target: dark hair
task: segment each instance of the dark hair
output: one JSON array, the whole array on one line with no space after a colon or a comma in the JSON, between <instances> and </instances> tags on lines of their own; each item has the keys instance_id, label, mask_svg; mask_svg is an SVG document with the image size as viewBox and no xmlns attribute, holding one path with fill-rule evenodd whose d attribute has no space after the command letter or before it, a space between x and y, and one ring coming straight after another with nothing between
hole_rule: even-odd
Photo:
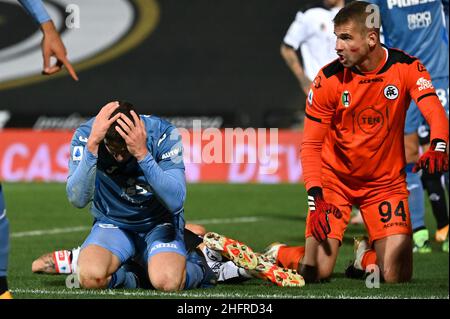
<instances>
[{"instance_id":1,"label":"dark hair","mask_svg":"<svg viewBox=\"0 0 450 319\"><path fill-rule=\"evenodd\" d=\"M124 147L126 147L126 143L125 141L115 128L117 126L121 127L120 126L116 120L115 122L111 124L111 125L107 131L105 138L107 141L112 143L117 146ZM137 113L134 108L134 107L131 103L124 101L119 101L119 107L111 114L110 118L114 117L116 114L121 113L128 117L134 124L134 120L131 114L131 110L132 110L136 113Z\"/></svg>"},{"instance_id":2,"label":"dark hair","mask_svg":"<svg viewBox=\"0 0 450 319\"><path fill-rule=\"evenodd\" d=\"M336 15L333 20L335 27L349 22L354 21L363 33L365 33L370 30L375 32L380 33L381 19L379 8L378 6L364 1L353 1L342 8Z\"/></svg>"}]
</instances>

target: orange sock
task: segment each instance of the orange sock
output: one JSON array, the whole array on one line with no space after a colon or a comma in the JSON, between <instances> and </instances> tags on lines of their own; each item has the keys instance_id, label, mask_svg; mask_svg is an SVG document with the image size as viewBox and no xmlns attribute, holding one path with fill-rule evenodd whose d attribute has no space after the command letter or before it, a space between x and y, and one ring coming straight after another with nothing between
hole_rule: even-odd
<instances>
[{"instance_id":1,"label":"orange sock","mask_svg":"<svg viewBox=\"0 0 450 319\"><path fill-rule=\"evenodd\" d=\"M287 246L283 246L279 248L279 249L277 257L277 264L285 268L287 268L297 270L299 264L305 253L305 249L304 246L299 246L291 247Z\"/></svg>"},{"instance_id":2,"label":"orange sock","mask_svg":"<svg viewBox=\"0 0 450 319\"><path fill-rule=\"evenodd\" d=\"M365 271L368 265L375 264L377 263L377 258L375 250L372 249L365 252L362 258L361 265Z\"/></svg>"}]
</instances>

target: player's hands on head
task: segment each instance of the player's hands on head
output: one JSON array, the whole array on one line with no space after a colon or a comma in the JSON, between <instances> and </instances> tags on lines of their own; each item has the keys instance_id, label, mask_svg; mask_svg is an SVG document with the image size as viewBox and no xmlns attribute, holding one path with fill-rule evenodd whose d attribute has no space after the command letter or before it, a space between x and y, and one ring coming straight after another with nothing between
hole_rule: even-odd
<instances>
[{"instance_id":1,"label":"player's hands on head","mask_svg":"<svg viewBox=\"0 0 450 319\"><path fill-rule=\"evenodd\" d=\"M78 81L78 77L74 69L69 61L67 57L67 52L65 47L52 21L49 21L42 24L41 28L44 35L41 44L42 51L43 57L43 69L42 73L45 75L50 75L59 72L63 66L67 69L69 73L74 80ZM51 57L55 57L57 61L55 65L51 65Z\"/></svg>"},{"instance_id":2,"label":"player's hands on head","mask_svg":"<svg viewBox=\"0 0 450 319\"><path fill-rule=\"evenodd\" d=\"M117 121L120 126L116 126L116 130L122 137L125 141L127 145L128 151L139 161L145 158L148 152L147 145L147 135L144 122L140 118L134 111L130 111L133 118L133 122L125 115L123 113Z\"/></svg>"},{"instance_id":3,"label":"player's hands on head","mask_svg":"<svg viewBox=\"0 0 450 319\"><path fill-rule=\"evenodd\" d=\"M327 202L323 199L322 189L318 187L312 187L308 192L308 202L310 210L310 214L309 218L310 228L313 236L316 240L320 242L324 241L327 237L331 230L329 223L328 214L333 214L336 218L340 219L342 215L341 211L334 205Z\"/></svg>"},{"instance_id":4,"label":"player's hands on head","mask_svg":"<svg viewBox=\"0 0 450 319\"><path fill-rule=\"evenodd\" d=\"M95 118L87 144L88 149L92 154L97 154L99 145L103 140L110 126L120 117L121 113L119 113L110 118L112 113L119 107L119 102L115 101L107 104L102 108Z\"/></svg>"},{"instance_id":5,"label":"player's hands on head","mask_svg":"<svg viewBox=\"0 0 450 319\"><path fill-rule=\"evenodd\" d=\"M448 171L448 155L446 151L447 149L447 144L445 141L438 139L434 139L431 143L430 148L420 157L418 161L415 165L412 171L415 173L422 169L426 170L430 174L438 173L442 173Z\"/></svg>"}]
</instances>

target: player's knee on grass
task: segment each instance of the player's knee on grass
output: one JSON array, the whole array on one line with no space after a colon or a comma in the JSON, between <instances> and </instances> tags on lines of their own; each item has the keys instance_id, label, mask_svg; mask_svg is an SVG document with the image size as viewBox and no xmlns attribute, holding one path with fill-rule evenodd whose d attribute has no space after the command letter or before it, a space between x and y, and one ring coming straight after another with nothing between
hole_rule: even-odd
<instances>
[{"instance_id":1,"label":"player's knee on grass","mask_svg":"<svg viewBox=\"0 0 450 319\"><path fill-rule=\"evenodd\" d=\"M168 292L182 290L184 286L184 272L180 272L173 269L174 268L168 268L170 269L161 270L157 272L151 272L149 268L149 275L150 281L153 287L157 290Z\"/></svg>"},{"instance_id":2,"label":"player's knee on grass","mask_svg":"<svg viewBox=\"0 0 450 319\"><path fill-rule=\"evenodd\" d=\"M106 249L102 247L94 245L89 245L81 250L79 256L77 269L80 285L84 288L92 289L105 288L107 287L109 278L121 265L119 258Z\"/></svg>"},{"instance_id":3,"label":"player's knee on grass","mask_svg":"<svg viewBox=\"0 0 450 319\"><path fill-rule=\"evenodd\" d=\"M78 265L78 277L81 287L88 289L97 289L106 288L108 284L108 275L106 269L103 269L94 264L95 265Z\"/></svg>"},{"instance_id":4,"label":"player's knee on grass","mask_svg":"<svg viewBox=\"0 0 450 319\"><path fill-rule=\"evenodd\" d=\"M185 274L186 260L184 256L174 253L161 253L151 257L148 264L148 273L151 284L156 289L162 291L178 291L184 289L185 279Z\"/></svg>"}]
</instances>

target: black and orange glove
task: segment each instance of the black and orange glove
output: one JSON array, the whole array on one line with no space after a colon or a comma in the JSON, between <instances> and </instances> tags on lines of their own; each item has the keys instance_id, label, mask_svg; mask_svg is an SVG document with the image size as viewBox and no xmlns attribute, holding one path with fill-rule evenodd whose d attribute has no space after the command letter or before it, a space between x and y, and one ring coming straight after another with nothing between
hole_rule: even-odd
<instances>
[{"instance_id":1,"label":"black and orange glove","mask_svg":"<svg viewBox=\"0 0 450 319\"><path fill-rule=\"evenodd\" d=\"M308 203L309 207L310 215L309 221L312 234L316 240L320 242L324 241L327 237L331 230L328 218L328 214L332 213L336 218L341 218L342 214L338 208L332 204L326 202L323 197L322 190L320 187L312 187L308 192Z\"/></svg>"},{"instance_id":2,"label":"black and orange glove","mask_svg":"<svg viewBox=\"0 0 450 319\"><path fill-rule=\"evenodd\" d=\"M448 171L448 154L446 153L447 147L447 143L440 139L434 139L431 143L430 148L420 157L418 161L413 168L413 172L415 173L422 169L426 170L430 174L438 173L442 173Z\"/></svg>"}]
</instances>

